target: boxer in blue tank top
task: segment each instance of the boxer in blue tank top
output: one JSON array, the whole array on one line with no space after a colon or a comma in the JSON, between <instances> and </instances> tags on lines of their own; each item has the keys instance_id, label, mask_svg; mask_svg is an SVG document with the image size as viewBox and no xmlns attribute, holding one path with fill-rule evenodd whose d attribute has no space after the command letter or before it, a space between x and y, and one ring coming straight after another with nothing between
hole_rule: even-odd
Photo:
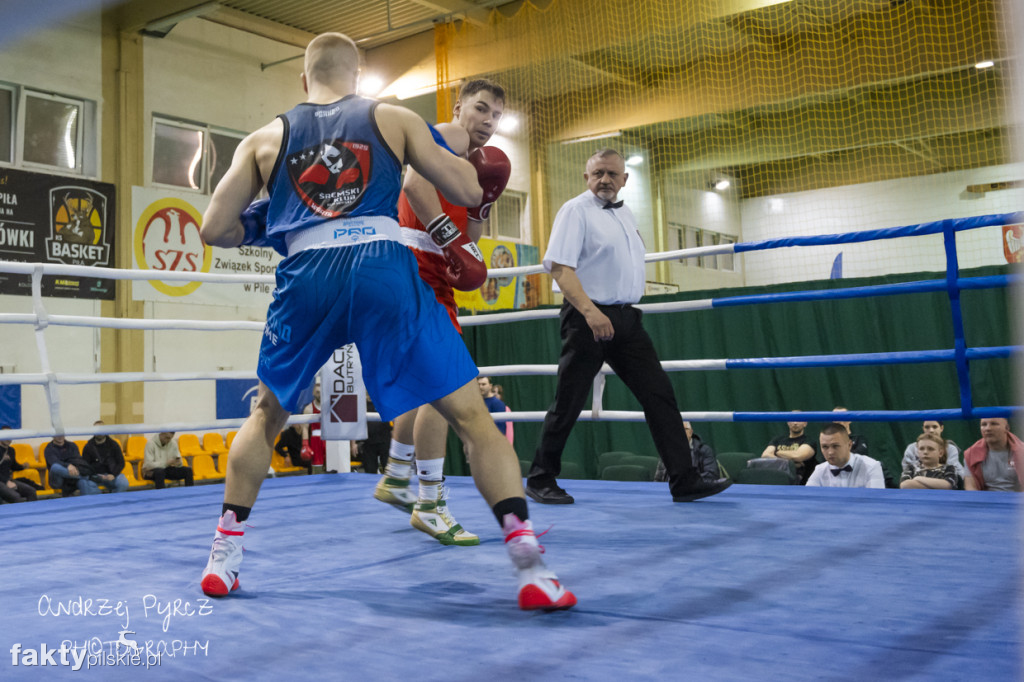
<instances>
[{"instance_id":1,"label":"boxer in blue tank top","mask_svg":"<svg viewBox=\"0 0 1024 682\"><path fill-rule=\"evenodd\" d=\"M277 270L277 284L268 313L257 370L260 380L257 404L231 444L222 513L201 586L206 595L221 597L237 589L245 523L269 466L274 440L301 404L304 391L335 348L354 341L360 353L367 390L385 420L429 401L451 424L466 444L475 482L505 533L505 545L518 572L520 608L548 610L570 608L577 600L544 564L528 515L517 455L495 426L476 388L476 369L445 311L419 276L415 258L402 242L396 216L401 165L408 162L452 203L474 207L483 197L472 165L437 146L425 122L411 111L354 96L360 55L352 40L340 34L330 33L317 36L306 49L303 78L308 100L242 140L204 215L201 234L208 245L230 248L245 244L270 245L287 255ZM249 205L265 184L270 200Z\"/></svg>"}]
</instances>

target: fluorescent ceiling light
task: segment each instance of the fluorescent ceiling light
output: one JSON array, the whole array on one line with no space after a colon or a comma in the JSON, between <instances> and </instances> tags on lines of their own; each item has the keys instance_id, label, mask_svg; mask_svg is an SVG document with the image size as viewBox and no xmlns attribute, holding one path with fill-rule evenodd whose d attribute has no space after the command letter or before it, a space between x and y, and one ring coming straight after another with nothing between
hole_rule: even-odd
<instances>
[{"instance_id":1,"label":"fluorescent ceiling light","mask_svg":"<svg viewBox=\"0 0 1024 682\"><path fill-rule=\"evenodd\" d=\"M627 166L633 167L638 166L643 163L644 159L641 155L633 155L626 159L625 164Z\"/></svg>"},{"instance_id":2,"label":"fluorescent ceiling light","mask_svg":"<svg viewBox=\"0 0 1024 682\"><path fill-rule=\"evenodd\" d=\"M716 181L715 181L713 186L715 190L719 191L723 191L729 188L731 184L729 180L724 178L722 178Z\"/></svg>"},{"instance_id":3,"label":"fluorescent ceiling light","mask_svg":"<svg viewBox=\"0 0 1024 682\"><path fill-rule=\"evenodd\" d=\"M984 60L975 64L975 68L979 70L990 68L995 65L994 61L990 60Z\"/></svg>"}]
</instances>

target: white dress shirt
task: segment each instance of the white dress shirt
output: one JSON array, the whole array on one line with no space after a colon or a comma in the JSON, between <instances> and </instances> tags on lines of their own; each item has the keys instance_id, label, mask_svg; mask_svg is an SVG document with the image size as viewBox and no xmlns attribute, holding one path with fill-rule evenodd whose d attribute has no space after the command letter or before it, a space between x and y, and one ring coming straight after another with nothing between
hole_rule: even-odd
<instances>
[{"instance_id":1,"label":"white dress shirt","mask_svg":"<svg viewBox=\"0 0 1024 682\"><path fill-rule=\"evenodd\" d=\"M553 262L574 268L585 292L590 299L599 304L637 303L644 293L645 273L644 261L645 247L637 229L634 215L627 206L604 210L605 201L588 190L562 205L555 218L549 244L543 259L544 268L550 273ZM553 282L553 291L560 292L557 282Z\"/></svg>"},{"instance_id":2,"label":"white dress shirt","mask_svg":"<svg viewBox=\"0 0 1024 682\"><path fill-rule=\"evenodd\" d=\"M881 463L871 458L851 452L849 463L853 471L840 471L838 475L832 475L833 466L827 462L818 464L808 480L806 486L859 488L885 488L884 477Z\"/></svg>"}]
</instances>

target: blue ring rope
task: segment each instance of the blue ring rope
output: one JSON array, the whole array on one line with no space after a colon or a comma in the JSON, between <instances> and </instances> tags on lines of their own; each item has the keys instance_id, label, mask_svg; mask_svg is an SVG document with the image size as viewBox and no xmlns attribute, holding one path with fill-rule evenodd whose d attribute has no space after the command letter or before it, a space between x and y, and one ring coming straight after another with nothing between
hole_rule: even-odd
<instances>
[{"instance_id":1,"label":"blue ring rope","mask_svg":"<svg viewBox=\"0 0 1024 682\"><path fill-rule=\"evenodd\" d=\"M798 415L801 421L816 422L833 422L840 414L843 421L873 421L877 422L898 421L919 421L934 420L939 421L965 419L961 409L956 408L950 409L920 410L898 410L894 411L874 410L847 411L843 413L810 411L792 412L734 412L732 422L788 422ZM1009 406L975 407L970 418L1011 418L1023 411L1021 407Z\"/></svg>"},{"instance_id":2,"label":"blue ring rope","mask_svg":"<svg viewBox=\"0 0 1024 682\"><path fill-rule=\"evenodd\" d=\"M994 214L957 219L943 220L906 226L868 230L848 233L780 238L737 243L734 248L735 253L796 246L809 246L843 244L944 233L949 224L954 232L1024 222L1024 212Z\"/></svg>"},{"instance_id":3,"label":"blue ring rope","mask_svg":"<svg viewBox=\"0 0 1024 682\"><path fill-rule=\"evenodd\" d=\"M955 349L940 350L845 354L729 359L725 361L725 369L788 368L913 364L957 361L958 356ZM1021 346L999 346L966 349L966 358L971 359L984 359L1007 358L1020 351Z\"/></svg>"},{"instance_id":4,"label":"blue ring rope","mask_svg":"<svg viewBox=\"0 0 1024 682\"><path fill-rule=\"evenodd\" d=\"M947 291L948 281L943 279L836 289L811 290L717 298L711 300L711 308L726 307L771 302L790 302L828 300L872 297L876 296ZM1020 275L997 275L984 277L964 278L957 280L961 289L982 289L1008 286L1020 280Z\"/></svg>"}]
</instances>

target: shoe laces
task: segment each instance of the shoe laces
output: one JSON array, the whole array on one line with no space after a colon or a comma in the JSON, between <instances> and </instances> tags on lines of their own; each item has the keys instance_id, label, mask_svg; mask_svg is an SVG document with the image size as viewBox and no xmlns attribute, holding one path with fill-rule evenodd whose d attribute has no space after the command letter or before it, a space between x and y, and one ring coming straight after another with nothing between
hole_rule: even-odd
<instances>
[{"instance_id":1,"label":"shoe laces","mask_svg":"<svg viewBox=\"0 0 1024 682\"><path fill-rule=\"evenodd\" d=\"M447 507L448 490L442 483L439 487L438 499L436 505L436 512L451 528L457 524Z\"/></svg>"}]
</instances>

